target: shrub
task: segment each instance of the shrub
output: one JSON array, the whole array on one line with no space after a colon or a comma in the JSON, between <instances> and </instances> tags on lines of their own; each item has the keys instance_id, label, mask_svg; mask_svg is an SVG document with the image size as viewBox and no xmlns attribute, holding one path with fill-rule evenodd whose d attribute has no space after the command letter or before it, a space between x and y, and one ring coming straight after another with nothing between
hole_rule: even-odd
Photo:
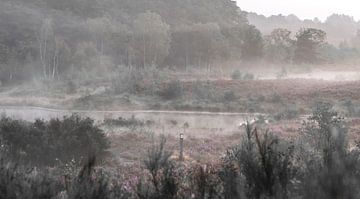
<instances>
[{"instance_id":1,"label":"shrub","mask_svg":"<svg viewBox=\"0 0 360 199\"><path fill-rule=\"evenodd\" d=\"M84 119L77 115L73 115L69 117L65 117L61 120L57 119L52 119L48 121L37 120L33 123L18 120L14 120L10 118L2 118L0 121L0 133L2 141L8 147L6 153L10 158L16 162L24 163L39 166L52 166L57 164L60 162L66 163L75 160L79 164L90 154L96 155L100 160L106 157L109 146L109 142L102 131L95 125L93 120L89 118Z\"/></svg>"},{"instance_id":2,"label":"shrub","mask_svg":"<svg viewBox=\"0 0 360 199\"><path fill-rule=\"evenodd\" d=\"M223 194L224 198L228 199L233 198L245 198L243 197L243 193L242 180L239 171L235 164L230 160L230 161L225 158L224 158L221 169L219 173L219 176L221 180L223 187Z\"/></svg>"},{"instance_id":3,"label":"shrub","mask_svg":"<svg viewBox=\"0 0 360 199\"><path fill-rule=\"evenodd\" d=\"M66 85L66 93L68 94L72 94L76 93L77 89L77 85L71 80L69 80Z\"/></svg>"},{"instance_id":4,"label":"shrub","mask_svg":"<svg viewBox=\"0 0 360 199\"><path fill-rule=\"evenodd\" d=\"M145 94L154 95L161 85L169 79L167 73L155 67L147 67L144 69L137 69L121 67L118 70L117 74L113 77L112 82L112 87L115 94L121 94L125 93L136 94Z\"/></svg>"},{"instance_id":5,"label":"shrub","mask_svg":"<svg viewBox=\"0 0 360 199\"><path fill-rule=\"evenodd\" d=\"M288 108L284 108L286 109L276 114L274 117L275 120L291 120L297 118L299 115L299 111L294 107L286 107Z\"/></svg>"},{"instance_id":6,"label":"shrub","mask_svg":"<svg viewBox=\"0 0 360 199\"><path fill-rule=\"evenodd\" d=\"M69 199L122 199L128 198L132 195L122 188L121 181L118 176L113 173L107 172L101 169L95 169L96 160L95 156L90 156L78 174L74 179L70 181L68 186L66 188L66 194Z\"/></svg>"},{"instance_id":7,"label":"shrub","mask_svg":"<svg viewBox=\"0 0 360 199\"><path fill-rule=\"evenodd\" d=\"M214 165L206 164L208 165L200 166L195 166L190 173L191 179L191 183L190 181L192 195L194 195L194 198L221 198L222 192L221 181L219 177L218 172Z\"/></svg>"},{"instance_id":8,"label":"shrub","mask_svg":"<svg viewBox=\"0 0 360 199\"><path fill-rule=\"evenodd\" d=\"M126 93L137 94L143 91L144 89L142 85L143 79L144 79L143 75L140 71L132 70L124 70L119 72L119 75L115 77L112 81L112 87L115 94L121 94Z\"/></svg>"},{"instance_id":9,"label":"shrub","mask_svg":"<svg viewBox=\"0 0 360 199\"><path fill-rule=\"evenodd\" d=\"M255 78L254 74L248 73L246 73L243 78L245 80L254 80Z\"/></svg>"},{"instance_id":10,"label":"shrub","mask_svg":"<svg viewBox=\"0 0 360 199\"><path fill-rule=\"evenodd\" d=\"M173 100L181 97L183 93L183 89L180 81L176 80L174 80L172 81L166 85L165 86L162 90L159 91L159 94L163 99L168 100Z\"/></svg>"},{"instance_id":11,"label":"shrub","mask_svg":"<svg viewBox=\"0 0 360 199\"><path fill-rule=\"evenodd\" d=\"M224 94L224 100L228 102L235 101L237 98L234 92L235 91L226 91Z\"/></svg>"},{"instance_id":12,"label":"shrub","mask_svg":"<svg viewBox=\"0 0 360 199\"><path fill-rule=\"evenodd\" d=\"M59 194L60 190L64 188L59 181L47 171L39 171L35 169L30 169L10 163L8 160L0 159L0 198L8 199L25 198L30 199L55 198Z\"/></svg>"},{"instance_id":13,"label":"shrub","mask_svg":"<svg viewBox=\"0 0 360 199\"><path fill-rule=\"evenodd\" d=\"M192 88L192 94L198 99L204 101L216 101L216 97L217 98L215 89L213 88L209 82L203 83L199 81L197 81Z\"/></svg>"},{"instance_id":14,"label":"shrub","mask_svg":"<svg viewBox=\"0 0 360 199\"><path fill-rule=\"evenodd\" d=\"M232 73L231 78L234 80L241 80L242 79L242 75L240 71L238 70L236 70Z\"/></svg>"},{"instance_id":15,"label":"shrub","mask_svg":"<svg viewBox=\"0 0 360 199\"><path fill-rule=\"evenodd\" d=\"M347 100L341 104L345 109L347 113L347 116L352 117L359 117L360 115L360 109L358 105L358 104L353 103L352 100Z\"/></svg>"},{"instance_id":16,"label":"shrub","mask_svg":"<svg viewBox=\"0 0 360 199\"><path fill-rule=\"evenodd\" d=\"M158 145L153 145L149 150L144 163L146 169L150 175L150 179L144 179L139 182L136 194L137 194L138 198L142 198L146 199L151 198L174 198L177 194L178 188L178 184L175 172L175 163L169 157L173 154L165 149L166 140L165 137L161 136L160 141Z\"/></svg>"},{"instance_id":17,"label":"shrub","mask_svg":"<svg viewBox=\"0 0 360 199\"><path fill-rule=\"evenodd\" d=\"M126 191L122 186L120 176L100 169L95 169L95 158L91 157L84 165L77 175L70 178L64 177L62 172L55 171L50 171L44 168L40 169L34 168L29 168L22 166L16 166L8 162L0 161L0 198L13 199L19 198L34 199L46 199L50 198L73 199L121 199L130 198L131 194Z\"/></svg>"},{"instance_id":18,"label":"shrub","mask_svg":"<svg viewBox=\"0 0 360 199\"><path fill-rule=\"evenodd\" d=\"M117 126L124 127L132 127L141 126L139 127L146 125L144 124L149 124L149 125L154 122L149 120L145 122L135 118L134 114L132 117L128 119L120 117L116 119L105 119L104 122L105 125Z\"/></svg>"},{"instance_id":19,"label":"shrub","mask_svg":"<svg viewBox=\"0 0 360 199\"><path fill-rule=\"evenodd\" d=\"M276 74L277 79L281 79L286 77L288 74L287 69L284 67L282 67L281 71Z\"/></svg>"},{"instance_id":20,"label":"shrub","mask_svg":"<svg viewBox=\"0 0 360 199\"><path fill-rule=\"evenodd\" d=\"M336 112L332 110L332 105L327 103L319 103L314 110L313 114L304 125L302 131L305 135L311 151L312 151L303 164L305 168L305 174L303 186L304 194L304 198L328 198L332 199L341 198L358 198L360 193L356 187L359 185L360 174L358 173L359 169L359 150L348 151L348 142L346 137L347 131L344 121ZM309 186L311 186L312 190L309 190Z\"/></svg>"},{"instance_id":21,"label":"shrub","mask_svg":"<svg viewBox=\"0 0 360 199\"><path fill-rule=\"evenodd\" d=\"M275 103L281 103L282 101L282 100L281 96L277 93L273 93L272 98L271 96L270 102Z\"/></svg>"},{"instance_id":22,"label":"shrub","mask_svg":"<svg viewBox=\"0 0 360 199\"><path fill-rule=\"evenodd\" d=\"M294 146L278 139L277 137L267 132L262 135L258 133L257 129L251 130L250 124L246 124L246 134L241 145L227 152L228 157L238 163L240 170L240 175L244 176L245 180L245 192L248 198L291 198L290 195L292 187L292 181L296 175L296 168L293 163L293 158Z\"/></svg>"}]
</instances>

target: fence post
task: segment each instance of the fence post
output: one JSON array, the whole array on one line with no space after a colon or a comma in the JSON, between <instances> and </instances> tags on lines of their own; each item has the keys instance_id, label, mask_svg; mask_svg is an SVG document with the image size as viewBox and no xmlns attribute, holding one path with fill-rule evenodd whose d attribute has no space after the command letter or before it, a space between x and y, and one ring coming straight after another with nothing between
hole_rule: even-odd
<instances>
[{"instance_id":1,"label":"fence post","mask_svg":"<svg viewBox=\"0 0 360 199\"><path fill-rule=\"evenodd\" d=\"M184 134L182 133L180 133L180 149L179 160L182 161L184 160L183 153L183 146Z\"/></svg>"}]
</instances>

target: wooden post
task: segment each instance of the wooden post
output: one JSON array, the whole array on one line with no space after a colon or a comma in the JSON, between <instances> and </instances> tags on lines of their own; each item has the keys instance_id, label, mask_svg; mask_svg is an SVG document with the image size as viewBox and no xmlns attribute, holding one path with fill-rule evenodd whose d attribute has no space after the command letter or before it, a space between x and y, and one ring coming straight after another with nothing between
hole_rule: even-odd
<instances>
[{"instance_id":1,"label":"wooden post","mask_svg":"<svg viewBox=\"0 0 360 199\"><path fill-rule=\"evenodd\" d=\"M180 135L180 151L179 160L182 161L184 160L183 153L183 145L184 135L182 132Z\"/></svg>"}]
</instances>

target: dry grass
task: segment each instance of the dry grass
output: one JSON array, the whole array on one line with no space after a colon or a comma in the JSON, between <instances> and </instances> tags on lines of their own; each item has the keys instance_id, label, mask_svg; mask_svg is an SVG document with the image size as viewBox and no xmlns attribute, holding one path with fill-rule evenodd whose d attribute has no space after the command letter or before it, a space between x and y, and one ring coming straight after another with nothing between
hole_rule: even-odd
<instances>
[{"instance_id":1,"label":"dry grass","mask_svg":"<svg viewBox=\"0 0 360 199\"><path fill-rule=\"evenodd\" d=\"M285 105L296 104L299 109L308 109L315 101L325 99L331 102L337 102L344 99L356 101L360 98L360 92L357 91L360 86L360 81L343 82L301 79L283 80L258 80L248 81L218 80L214 79L209 81L204 80L200 82L207 85L212 90L203 92L210 92L213 97L204 97L199 99L195 94L200 81L186 80L182 80L181 85L184 90L183 95L171 100L167 100L155 95L140 95L127 94L115 95L108 92L111 86L101 81L102 92L98 92L99 88L92 84L87 87L81 86L76 93L69 95L65 93L61 94L61 86L52 89L55 93L51 95L51 90L47 91L39 87L36 91L36 85L31 89L31 93L28 92L30 86L26 85L20 86L16 89L12 88L3 88L0 93L0 105L42 106L46 107L63 108L88 109L115 110L147 109L178 110L226 111L235 112L274 112ZM272 102L273 95L278 95L282 101L280 102ZM233 99L227 101L225 94L231 92Z\"/></svg>"},{"instance_id":2,"label":"dry grass","mask_svg":"<svg viewBox=\"0 0 360 199\"><path fill-rule=\"evenodd\" d=\"M240 131L239 133L231 135L219 135L211 134L206 137L208 138L201 138L194 136L186 136L184 142L184 154L186 162L197 163L205 163L213 161L218 161L228 147L233 146L239 143L241 139ZM152 146L155 141L157 136L155 138L133 132L127 132L110 136L111 144L111 151L115 158L114 161L121 165L129 165L141 163L146 154L148 149ZM179 138L173 135L167 135L167 149L174 152L172 158L176 160L179 156Z\"/></svg>"},{"instance_id":3,"label":"dry grass","mask_svg":"<svg viewBox=\"0 0 360 199\"><path fill-rule=\"evenodd\" d=\"M290 100L294 100L298 101L303 102L314 99L314 97L318 97L330 99L342 99L346 98L353 99L360 99L360 92L356 92L360 85L360 81L350 82L338 82L332 81L312 80L296 79L294 80L264 80L246 81L224 80L219 80L210 82L211 86L217 90L221 90L225 89L234 91L237 94L241 96L257 96L261 95L265 96L271 96L275 93L286 99ZM191 92L192 82L188 82L184 84L188 92Z\"/></svg>"}]
</instances>

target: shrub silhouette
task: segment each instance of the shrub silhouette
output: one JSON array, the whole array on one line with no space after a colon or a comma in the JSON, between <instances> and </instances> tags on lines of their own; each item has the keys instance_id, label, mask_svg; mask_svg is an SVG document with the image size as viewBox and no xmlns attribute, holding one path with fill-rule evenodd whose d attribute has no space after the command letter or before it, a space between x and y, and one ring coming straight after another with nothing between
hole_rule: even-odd
<instances>
[{"instance_id":1,"label":"shrub silhouette","mask_svg":"<svg viewBox=\"0 0 360 199\"><path fill-rule=\"evenodd\" d=\"M172 81L165 86L165 88L161 89L159 92L159 94L163 99L168 100L173 100L179 98L183 95L183 89L181 84L180 81L176 80Z\"/></svg>"},{"instance_id":2,"label":"shrub silhouette","mask_svg":"<svg viewBox=\"0 0 360 199\"><path fill-rule=\"evenodd\" d=\"M360 177L359 172L359 150L355 149L351 151L349 150L347 136L346 138L347 130L344 121L336 112L332 110L332 106L327 103L321 103L316 106L313 114L304 125L302 131L310 144L309 147L312 147L311 153L302 165L305 167L305 175L303 185L304 194L305 198L327 198L331 199L346 198L358 198L360 193L357 188L359 184ZM311 185L312 189L308 189Z\"/></svg>"},{"instance_id":3,"label":"shrub silhouette","mask_svg":"<svg viewBox=\"0 0 360 199\"><path fill-rule=\"evenodd\" d=\"M242 78L242 74L239 70L235 70L231 75L231 78L234 80L241 80Z\"/></svg>"},{"instance_id":4,"label":"shrub silhouette","mask_svg":"<svg viewBox=\"0 0 360 199\"><path fill-rule=\"evenodd\" d=\"M48 121L37 120L33 123L18 120L14 120L10 118L2 118L0 121L0 134L2 142L6 144L6 149L5 154L12 160L16 162L38 166L53 166L62 163L66 163L75 160L80 166L83 162L82 161L90 154L95 154L101 161L107 154L107 150L109 147L109 142L104 133L98 127L94 125L94 121L89 118L82 118L76 115L72 115L72 116L61 119L52 119Z\"/></svg>"},{"instance_id":5,"label":"shrub silhouette","mask_svg":"<svg viewBox=\"0 0 360 199\"><path fill-rule=\"evenodd\" d=\"M259 134L256 128L252 130L250 124L246 124L246 135L243 139L243 142L237 147L228 151L227 156L238 164L240 173L238 175L244 176L244 187L245 193L248 198L290 198L290 195L292 187L292 181L296 175L296 168L293 163L294 146L281 140L269 132L265 132L264 134Z\"/></svg>"},{"instance_id":6,"label":"shrub silhouette","mask_svg":"<svg viewBox=\"0 0 360 199\"><path fill-rule=\"evenodd\" d=\"M154 144L148 151L148 153L144 161L145 168L149 172L150 176L148 179L142 179L138 186L137 193L138 198L164 198L169 199L174 198L177 194L178 188L178 184L177 179L175 173L175 163L170 159L171 153L165 149L166 139L164 136L160 136L160 141L158 145Z\"/></svg>"}]
</instances>

